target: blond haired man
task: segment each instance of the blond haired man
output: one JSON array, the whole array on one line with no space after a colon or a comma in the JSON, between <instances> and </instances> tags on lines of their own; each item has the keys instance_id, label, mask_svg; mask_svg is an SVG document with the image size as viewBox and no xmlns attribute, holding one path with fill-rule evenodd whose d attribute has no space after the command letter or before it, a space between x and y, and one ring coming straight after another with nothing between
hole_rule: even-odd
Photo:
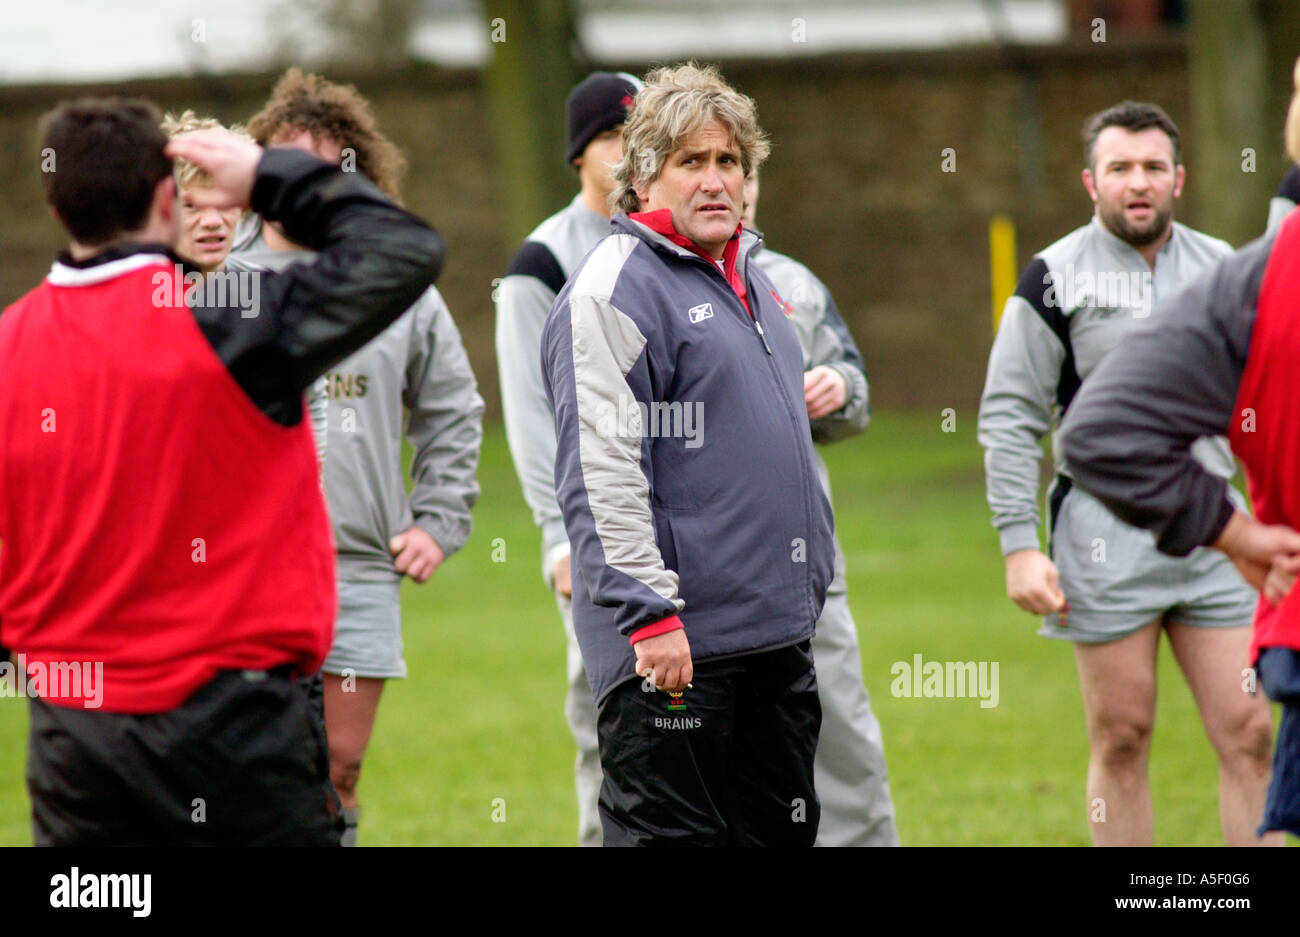
<instances>
[{"instance_id":1,"label":"blond haired man","mask_svg":"<svg viewBox=\"0 0 1300 937\"><path fill-rule=\"evenodd\" d=\"M174 173L178 194L179 233L175 252L196 265L205 277L225 270L228 257L234 245L237 226L244 213L241 207L216 207L211 196L216 184L210 173L197 165L183 159L176 159ZM312 383L305 394L312 428L318 463L323 472L326 442L328 399L326 378L322 376ZM219 121L211 117L200 117L188 108L179 115L168 113L162 121L162 128L169 138L200 130L226 130ZM251 283L246 272L243 280L232 275L231 281L238 290L240 284ZM245 140L251 140L241 127L235 126L230 130ZM251 302L260 292L260 287L253 295L245 298Z\"/></svg>"},{"instance_id":2,"label":"blond haired man","mask_svg":"<svg viewBox=\"0 0 1300 937\"><path fill-rule=\"evenodd\" d=\"M180 235L175 248L180 255L193 261L205 275L221 269L233 245L236 227L243 212L239 207L216 207L203 199L203 195L215 186L210 174L198 166L185 160L176 160L175 174L180 204ZM210 117L199 118L192 110L186 110L178 116L170 113L163 118L162 129L171 139L188 132L210 129L224 129L219 121Z\"/></svg>"},{"instance_id":3,"label":"blond haired man","mask_svg":"<svg viewBox=\"0 0 1300 937\"><path fill-rule=\"evenodd\" d=\"M747 259L759 238L741 227L744 178L769 152L751 100L728 87L716 70L688 65L651 72L625 123L623 157L614 170L612 234L598 244L560 292L542 331L542 366L556 425L556 492L571 547L574 627L598 709L597 732L604 776L599 804L605 844L812 845L821 811L812 783L821 713L809 642L832 576L832 518L817 472L804 396L802 351L769 278Z\"/></svg>"}]
</instances>

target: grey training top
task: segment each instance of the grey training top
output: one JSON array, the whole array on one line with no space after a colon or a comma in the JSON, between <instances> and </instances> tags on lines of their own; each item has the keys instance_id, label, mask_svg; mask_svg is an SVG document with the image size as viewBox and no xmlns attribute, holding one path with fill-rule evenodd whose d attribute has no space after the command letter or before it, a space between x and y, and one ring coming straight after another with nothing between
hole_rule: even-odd
<instances>
[{"instance_id":1,"label":"grey training top","mask_svg":"<svg viewBox=\"0 0 1300 937\"><path fill-rule=\"evenodd\" d=\"M1152 531L1162 552L1179 557L1216 540L1234 511L1225 480L1206 472L1189 455L1190 441L1206 434L1225 431L1235 419L1254 419L1235 412L1241 379L1250 353L1262 283L1277 241L1270 235L1252 242L1162 303L1150 320L1137 329L1124 347L1108 358L1080 394L1062 427L1063 452L1078 483L1125 522ZM1285 349L1263 348L1258 355L1280 357Z\"/></svg>"},{"instance_id":2,"label":"grey training top","mask_svg":"<svg viewBox=\"0 0 1300 937\"><path fill-rule=\"evenodd\" d=\"M863 361L853 338L842 319L827 287L804 264L760 244L751 251L750 258L769 276L781 297L794 313L790 317L803 352L805 372L819 366L831 367L845 378L847 398L844 407L810 422L813 441L820 443L830 443L861 433L870 419L868 384ZM834 541L834 578L830 592L845 592L846 562L836 535ZM820 453L814 450L817 471L828 498L832 495L828 471Z\"/></svg>"},{"instance_id":3,"label":"grey training top","mask_svg":"<svg viewBox=\"0 0 1300 937\"><path fill-rule=\"evenodd\" d=\"M554 488L556 442L554 420L543 383L539 358L542 327L558 293L589 251L611 232L609 219L583 205L580 194L564 209L542 222L529 236L509 264L505 276L493 292L496 305L496 347L503 413L508 443L525 498L542 533L542 572L549 584L554 563L570 551Z\"/></svg>"},{"instance_id":4,"label":"grey training top","mask_svg":"<svg viewBox=\"0 0 1300 937\"><path fill-rule=\"evenodd\" d=\"M476 471L481 440L483 404L457 328L439 292L433 287L375 339L327 372L329 403L325 484L338 552L338 578L349 581L398 581L388 540L414 524L430 535L448 557L464 545L471 532L471 510L479 494ZM259 233L242 241L240 258L246 263L276 270L312 258L310 251L272 251ZM412 491L407 495L400 461L405 409L405 434L413 446Z\"/></svg>"},{"instance_id":5,"label":"grey training top","mask_svg":"<svg viewBox=\"0 0 1300 937\"><path fill-rule=\"evenodd\" d=\"M1229 244L1174 222L1171 236L1157 254L1154 271L1131 245L1111 233L1095 218L1034 256L1007 303L990 356L987 377L979 411L978 438L985 451L987 496L1004 555L1024 548L1039 549L1038 478L1042 438L1058 424L1081 382L1086 381L1098 363L1150 314L1154 305L1232 252ZM1207 470L1225 479L1233 474L1235 465L1226 440L1220 436L1198 440L1192 452ZM1057 473L1066 474L1055 435L1052 451Z\"/></svg>"}]
</instances>

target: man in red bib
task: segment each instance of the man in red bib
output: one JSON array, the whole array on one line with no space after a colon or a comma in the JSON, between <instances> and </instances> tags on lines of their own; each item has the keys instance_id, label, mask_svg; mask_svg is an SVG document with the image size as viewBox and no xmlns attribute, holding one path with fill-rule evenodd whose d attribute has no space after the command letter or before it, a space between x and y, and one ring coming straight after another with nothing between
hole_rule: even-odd
<instances>
[{"instance_id":1,"label":"man in red bib","mask_svg":"<svg viewBox=\"0 0 1300 937\"><path fill-rule=\"evenodd\" d=\"M395 206L369 182L295 150L267 150L222 131L200 131L169 142L151 104L114 100L73 101L48 114L43 126L46 199L72 242L43 283L0 316L0 546L0 642L13 650L32 705L28 776L37 844L212 843L332 844L340 833L323 732L292 677L317 671L330 645L335 607L332 542L302 395L311 382L398 317L437 276L443 243L423 222ZM172 158L182 158L212 175L213 187L203 195L216 207L253 207L320 253L318 260L287 271L205 279L172 252L179 231Z\"/></svg>"}]
</instances>

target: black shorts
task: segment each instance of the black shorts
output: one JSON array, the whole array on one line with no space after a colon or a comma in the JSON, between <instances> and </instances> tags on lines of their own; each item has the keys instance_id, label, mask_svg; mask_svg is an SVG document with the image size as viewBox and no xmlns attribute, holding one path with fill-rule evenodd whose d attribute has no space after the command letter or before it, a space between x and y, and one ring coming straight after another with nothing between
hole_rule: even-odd
<instances>
[{"instance_id":1,"label":"black shorts","mask_svg":"<svg viewBox=\"0 0 1300 937\"><path fill-rule=\"evenodd\" d=\"M813 782L813 765L821 720L821 710L809 641L796 646L701 663L695 667L691 688L678 700L647 687L644 680L627 680L608 693L600 705L597 724L603 779L599 803L605 845L760 845L813 846L821 813Z\"/></svg>"},{"instance_id":2,"label":"black shorts","mask_svg":"<svg viewBox=\"0 0 1300 937\"><path fill-rule=\"evenodd\" d=\"M278 671L225 671L175 709L155 714L121 714L55 706L32 699L27 774L33 813L33 834L36 845L338 845L343 828L337 798L328 774L328 749L323 724L303 684Z\"/></svg>"}]
</instances>

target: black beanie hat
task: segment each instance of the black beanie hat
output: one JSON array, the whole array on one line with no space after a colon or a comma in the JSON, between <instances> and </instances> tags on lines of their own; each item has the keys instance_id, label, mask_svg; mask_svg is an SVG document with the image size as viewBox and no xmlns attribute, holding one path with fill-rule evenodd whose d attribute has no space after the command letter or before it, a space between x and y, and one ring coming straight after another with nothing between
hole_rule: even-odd
<instances>
[{"instance_id":1,"label":"black beanie hat","mask_svg":"<svg viewBox=\"0 0 1300 937\"><path fill-rule=\"evenodd\" d=\"M573 88L566 101L566 124L568 143L566 161L570 163L579 156L595 136L624 122L635 96L643 86L639 79L627 73L594 72Z\"/></svg>"}]
</instances>

